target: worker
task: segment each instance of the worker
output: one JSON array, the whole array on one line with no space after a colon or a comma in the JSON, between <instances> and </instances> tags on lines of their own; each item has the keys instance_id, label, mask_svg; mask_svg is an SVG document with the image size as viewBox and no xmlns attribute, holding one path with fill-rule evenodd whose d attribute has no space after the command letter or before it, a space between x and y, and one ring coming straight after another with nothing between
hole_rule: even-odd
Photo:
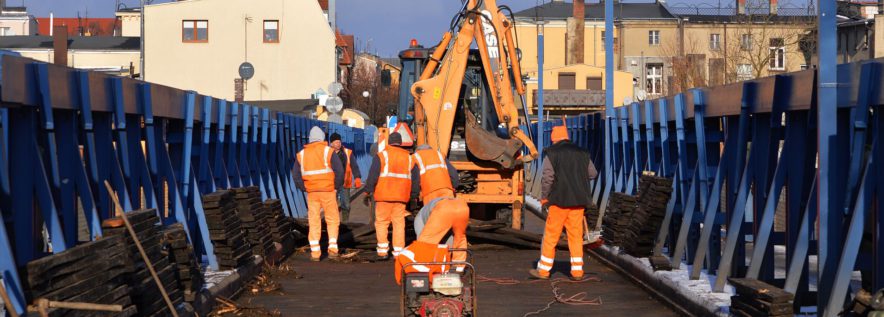
<instances>
[{"instance_id":1,"label":"worker","mask_svg":"<svg viewBox=\"0 0 884 317\"><path fill-rule=\"evenodd\" d=\"M551 140L554 144L545 151L545 156L542 162L541 201L544 207L548 207L548 211L541 248L541 256L536 268L528 271L532 277L540 279L548 279L553 265L557 245L564 226L567 232L568 247L570 252L571 274L571 279L580 280L584 276L583 265L583 249L584 211L591 203L591 193L589 187L589 181L597 177L598 173L588 153L569 141L568 132L565 126L555 126L551 134Z\"/></svg>"},{"instance_id":2,"label":"worker","mask_svg":"<svg viewBox=\"0 0 884 317\"><path fill-rule=\"evenodd\" d=\"M412 195L420 197L424 205L415 218L415 230L418 236L416 241L403 250L396 258L394 269L396 283L401 285L401 275L404 267L405 273L422 272L429 273L431 280L434 273L444 272L450 268L445 265L405 265L417 262L464 262L468 254L464 251L452 251L448 244L439 244L451 231L454 249L467 249L466 231L469 220L469 207L465 201L455 197L455 189L458 183L458 172L441 153L427 145L420 145L413 156L417 164L412 171ZM455 264L454 269L459 272L464 271L464 266Z\"/></svg>"},{"instance_id":3,"label":"worker","mask_svg":"<svg viewBox=\"0 0 884 317\"><path fill-rule=\"evenodd\" d=\"M335 151L335 155L337 155L345 167L344 180L343 187L337 191L339 209L341 210L341 221L345 223L348 222L350 210L350 192L352 188L358 188L362 186L361 175L359 168L353 155L353 151L343 146L341 140L341 136L337 133L333 133L330 137L330 145Z\"/></svg>"},{"instance_id":4,"label":"worker","mask_svg":"<svg viewBox=\"0 0 884 317\"><path fill-rule=\"evenodd\" d=\"M412 171L412 195L420 197L424 205L415 218L415 230L418 236L417 241L433 244L438 244L451 230L453 239L451 246L456 249L467 249L466 229L469 221L469 208L467 202L454 196L459 179L458 172L446 158L438 151L425 144L418 147L413 156L417 164ZM466 261L466 252L453 252L452 261ZM463 266L455 266L459 270L463 270Z\"/></svg>"},{"instance_id":5,"label":"worker","mask_svg":"<svg viewBox=\"0 0 884 317\"><path fill-rule=\"evenodd\" d=\"M320 212L324 211L328 237L328 255L331 260L339 257L339 249L337 243L340 221L340 213L338 208L336 191L342 187L344 180L345 168L339 156L333 154L334 150L325 143L325 134L320 127L314 127L310 130L308 139L309 143L297 154L293 170L293 178L297 187L307 193L309 231L308 236L312 261L319 261L321 256L320 240L321 236L321 225Z\"/></svg>"},{"instance_id":6,"label":"worker","mask_svg":"<svg viewBox=\"0 0 884 317\"><path fill-rule=\"evenodd\" d=\"M392 133L388 138L386 147L374 157L366 182L365 190L367 200L374 198L375 204L375 225L377 241L377 255L379 259L386 260L390 252L390 246L388 238L389 227L392 222L393 228L393 257L397 256L405 245L405 219L409 214L405 207L409 200L412 186L410 172L414 165L413 159L408 151L400 147L403 139L399 133Z\"/></svg>"}]
</instances>

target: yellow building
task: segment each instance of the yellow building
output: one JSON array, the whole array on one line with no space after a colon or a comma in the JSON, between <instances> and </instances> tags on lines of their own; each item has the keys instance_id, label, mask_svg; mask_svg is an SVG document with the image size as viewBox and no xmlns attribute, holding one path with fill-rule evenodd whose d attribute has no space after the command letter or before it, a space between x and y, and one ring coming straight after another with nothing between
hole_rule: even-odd
<instances>
[{"instance_id":1,"label":"yellow building","mask_svg":"<svg viewBox=\"0 0 884 317\"><path fill-rule=\"evenodd\" d=\"M141 17L140 8L124 8L119 10L115 14L116 18L119 22L121 30L120 34L125 37L140 37L141 33Z\"/></svg>"},{"instance_id":2,"label":"yellow building","mask_svg":"<svg viewBox=\"0 0 884 317\"><path fill-rule=\"evenodd\" d=\"M145 65L144 80L183 89L195 90L203 94L235 100L235 80L240 78L238 71L241 64L247 61L253 65L254 77L244 83L244 101L308 99L317 90L326 87L335 80L336 66L335 37L317 1L260 0L190 0L150 5L145 7Z\"/></svg>"},{"instance_id":3,"label":"yellow building","mask_svg":"<svg viewBox=\"0 0 884 317\"><path fill-rule=\"evenodd\" d=\"M653 98L674 94L689 88L720 84L766 76L803 69L809 63L799 45L799 39L811 29L814 17L791 12L779 16L777 10L770 12L765 8L746 8L743 14L736 14L735 3L701 12L695 8L672 8L660 2L640 3L626 3L614 2L615 19L614 28L614 68L632 74L633 83L621 85L619 80L615 81L615 94L623 95L619 87L629 87L638 96ZM537 34L540 24L544 33L544 69L555 69L567 65L567 20L573 16L573 3L560 0L554 1L516 13L516 26L523 54L522 65L524 75L535 81L537 77ZM605 67L604 28L604 2L585 4L584 64L597 67ZM619 96L615 101L615 107L623 103ZM545 80L561 76L547 74ZM575 82L583 82L579 76Z\"/></svg>"},{"instance_id":4,"label":"yellow building","mask_svg":"<svg viewBox=\"0 0 884 317\"><path fill-rule=\"evenodd\" d=\"M115 75L126 76L139 73L140 42L138 38L128 37L111 37L107 36L95 37L77 37L69 37L67 55L67 66L76 68L103 72ZM9 36L0 41L0 49L16 52L25 57L49 63L54 63L55 52L52 37L44 36Z\"/></svg>"},{"instance_id":5,"label":"yellow building","mask_svg":"<svg viewBox=\"0 0 884 317\"><path fill-rule=\"evenodd\" d=\"M340 115L342 119L342 124L350 127L364 129L368 125L370 125L370 119L367 114L357 110L350 108L346 109L343 109ZM330 113L322 106L317 106L315 114L316 114L316 119L322 121L328 121Z\"/></svg>"}]
</instances>

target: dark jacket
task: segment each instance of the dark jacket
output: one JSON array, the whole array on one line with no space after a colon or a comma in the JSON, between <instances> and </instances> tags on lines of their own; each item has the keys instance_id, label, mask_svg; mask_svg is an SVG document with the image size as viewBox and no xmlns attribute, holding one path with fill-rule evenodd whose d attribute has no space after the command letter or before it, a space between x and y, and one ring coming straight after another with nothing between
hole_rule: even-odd
<instances>
[{"instance_id":1,"label":"dark jacket","mask_svg":"<svg viewBox=\"0 0 884 317\"><path fill-rule=\"evenodd\" d=\"M589 206L592 202L589 181L597 177L598 173L591 160L589 153L568 141L560 141L545 150L546 156L543 161L542 180L542 198L548 200L550 204L563 207Z\"/></svg>"}]
</instances>

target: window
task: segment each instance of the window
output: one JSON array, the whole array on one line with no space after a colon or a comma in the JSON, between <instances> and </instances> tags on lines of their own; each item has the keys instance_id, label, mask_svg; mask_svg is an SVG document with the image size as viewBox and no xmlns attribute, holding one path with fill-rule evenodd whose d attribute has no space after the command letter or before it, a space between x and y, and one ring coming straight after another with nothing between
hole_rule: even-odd
<instances>
[{"instance_id":1,"label":"window","mask_svg":"<svg viewBox=\"0 0 884 317\"><path fill-rule=\"evenodd\" d=\"M741 49L744 50L751 50L753 46L752 39L752 35L750 34L742 34L741 37Z\"/></svg>"},{"instance_id":2,"label":"window","mask_svg":"<svg viewBox=\"0 0 884 317\"><path fill-rule=\"evenodd\" d=\"M558 73L558 90L572 90L576 89L576 73Z\"/></svg>"},{"instance_id":3,"label":"window","mask_svg":"<svg viewBox=\"0 0 884 317\"><path fill-rule=\"evenodd\" d=\"M770 50L769 59L770 57L769 66L771 70L785 71L785 44L783 38L771 38L769 50Z\"/></svg>"},{"instance_id":4,"label":"window","mask_svg":"<svg viewBox=\"0 0 884 317\"><path fill-rule=\"evenodd\" d=\"M587 77L586 80L586 89L591 90L602 90L602 78L600 77Z\"/></svg>"},{"instance_id":5,"label":"window","mask_svg":"<svg viewBox=\"0 0 884 317\"><path fill-rule=\"evenodd\" d=\"M11 29L11 27L0 27L0 36L9 36L14 35Z\"/></svg>"},{"instance_id":6,"label":"window","mask_svg":"<svg viewBox=\"0 0 884 317\"><path fill-rule=\"evenodd\" d=\"M208 20L184 20L182 23L182 41L189 43L203 43L208 42Z\"/></svg>"},{"instance_id":7,"label":"window","mask_svg":"<svg viewBox=\"0 0 884 317\"><path fill-rule=\"evenodd\" d=\"M265 20L263 23L263 43L279 43L279 20Z\"/></svg>"},{"instance_id":8,"label":"window","mask_svg":"<svg viewBox=\"0 0 884 317\"><path fill-rule=\"evenodd\" d=\"M738 64L736 69L737 77L738 80L749 80L753 79L754 76L752 75L753 71L752 66L749 64Z\"/></svg>"},{"instance_id":9,"label":"window","mask_svg":"<svg viewBox=\"0 0 884 317\"><path fill-rule=\"evenodd\" d=\"M809 68L807 64L801 64L800 66L800 70L805 70L809 69Z\"/></svg>"},{"instance_id":10,"label":"window","mask_svg":"<svg viewBox=\"0 0 884 317\"><path fill-rule=\"evenodd\" d=\"M660 37L659 30L651 30L648 32L649 38L649 44L652 45L659 45L660 43Z\"/></svg>"},{"instance_id":11,"label":"window","mask_svg":"<svg viewBox=\"0 0 884 317\"><path fill-rule=\"evenodd\" d=\"M720 38L720 34L710 34L710 49L713 50L720 50L721 46Z\"/></svg>"},{"instance_id":12,"label":"window","mask_svg":"<svg viewBox=\"0 0 884 317\"><path fill-rule=\"evenodd\" d=\"M663 85L662 78L663 80L663 64L647 64L646 69L646 82L645 89L648 94L653 95L659 95L663 93L662 89Z\"/></svg>"},{"instance_id":13,"label":"window","mask_svg":"<svg viewBox=\"0 0 884 317\"><path fill-rule=\"evenodd\" d=\"M601 50L605 51L605 31L601 31L601 40L600 44L601 46Z\"/></svg>"}]
</instances>

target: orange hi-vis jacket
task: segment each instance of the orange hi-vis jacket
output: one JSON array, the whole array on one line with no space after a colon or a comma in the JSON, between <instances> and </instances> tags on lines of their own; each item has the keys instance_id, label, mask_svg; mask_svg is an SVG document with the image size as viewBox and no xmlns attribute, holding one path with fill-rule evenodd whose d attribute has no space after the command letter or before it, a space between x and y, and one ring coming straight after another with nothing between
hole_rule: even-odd
<instances>
[{"instance_id":1,"label":"orange hi-vis jacket","mask_svg":"<svg viewBox=\"0 0 884 317\"><path fill-rule=\"evenodd\" d=\"M446 189L453 193L454 189L448 169L447 162L440 152L431 148L416 151L413 155L418 166L420 175L420 195L427 203L426 197L437 190Z\"/></svg>"},{"instance_id":2,"label":"orange hi-vis jacket","mask_svg":"<svg viewBox=\"0 0 884 317\"><path fill-rule=\"evenodd\" d=\"M305 188L307 192L331 192L335 191L335 175L331 165L333 149L323 142L316 142L306 145L297 155L297 159L300 165L301 171L301 175L303 179Z\"/></svg>"},{"instance_id":3,"label":"orange hi-vis jacket","mask_svg":"<svg viewBox=\"0 0 884 317\"><path fill-rule=\"evenodd\" d=\"M352 188L353 182L351 163L350 160L351 160L352 150L342 147L346 157L346 159L343 163L345 164L344 188Z\"/></svg>"},{"instance_id":4,"label":"orange hi-vis jacket","mask_svg":"<svg viewBox=\"0 0 884 317\"><path fill-rule=\"evenodd\" d=\"M419 241L415 241L405 249L395 258L395 277L397 284L401 285L402 273L402 268L405 267L405 273L410 273L421 272L428 273L431 281L434 273L442 273L447 271L449 267L443 264L435 265L410 265L406 267L404 266L411 263L442 262L449 262L451 257L448 245L444 244L433 244Z\"/></svg>"},{"instance_id":5,"label":"orange hi-vis jacket","mask_svg":"<svg viewBox=\"0 0 884 317\"><path fill-rule=\"evenodd\" d=\"M378 153L380 164L380 173L374 195L376 201L387 202L401 202L405 203L409 201L411 189L411 171L414 165L411 155L406 150L393 146L389 146L385 150Z\"/></svg>"}]
</instances>

